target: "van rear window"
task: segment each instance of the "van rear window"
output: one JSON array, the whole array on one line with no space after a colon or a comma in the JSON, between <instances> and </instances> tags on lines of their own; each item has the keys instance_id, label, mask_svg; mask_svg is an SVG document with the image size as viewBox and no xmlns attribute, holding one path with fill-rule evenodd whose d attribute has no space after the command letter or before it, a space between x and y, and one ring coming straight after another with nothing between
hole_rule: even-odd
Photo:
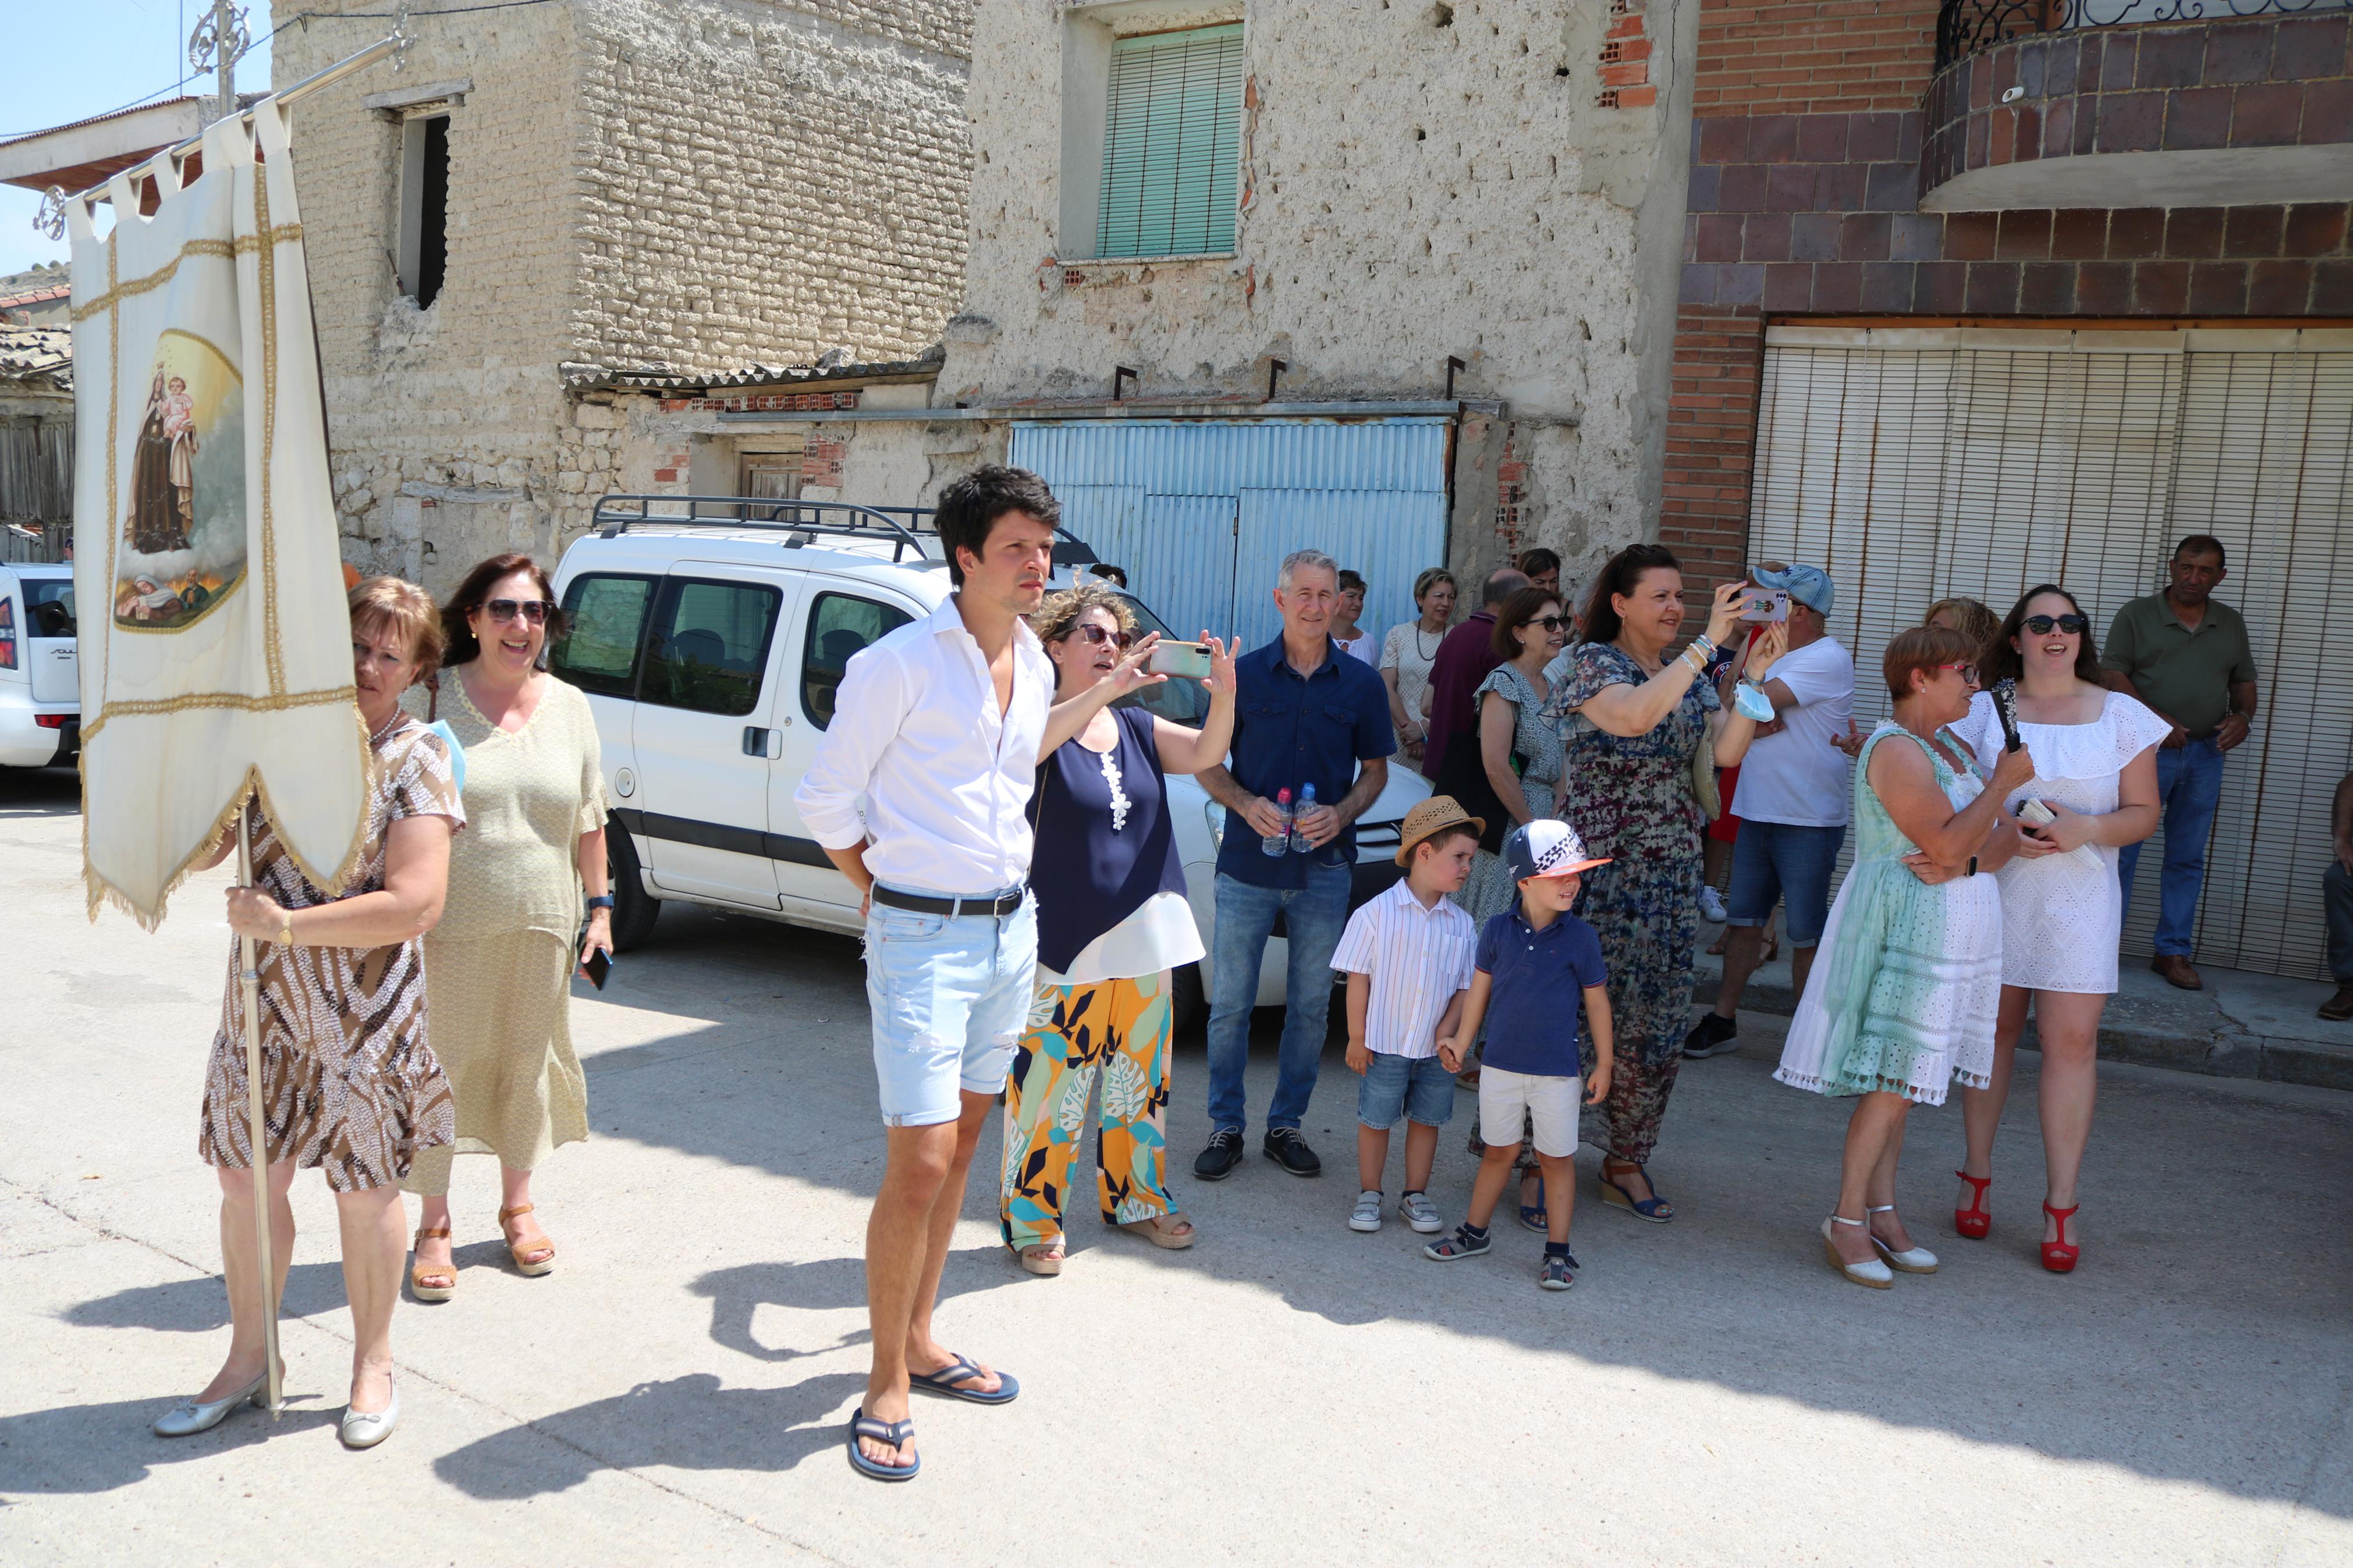
<instances>
[{"instance_id":1,"label":"van rear window","mask_svg":"<svg viewBox=\"0 0 2353 1568\"><path fill-rule=\"evenodd\" d=\"M76 637L77 634L73 578L68 577L29 577L21 580L26 604L27 634L34 637Z\"/></svg>"}]
</instances>

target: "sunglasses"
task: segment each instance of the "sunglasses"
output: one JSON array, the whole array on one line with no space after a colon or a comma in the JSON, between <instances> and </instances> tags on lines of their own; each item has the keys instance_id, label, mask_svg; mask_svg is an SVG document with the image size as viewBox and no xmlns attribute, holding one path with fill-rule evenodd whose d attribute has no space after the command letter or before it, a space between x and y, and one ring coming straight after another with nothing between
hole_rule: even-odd
<instances>
[{"instance_id":1,"label":"sunglasses","mask_svg":"<svg viewBox=\"0 0 2353 1568\"><path fill-rule=\"evenodd\" d=\"M1940 670L1956 670L1966 683L1973 686L1978 684L1979 679L1978 668L1972 663L1946 663L1936 667Z\"/></svg>"},{"instance_id":2,"label":"sunglasses","mask_svg":"<svg viewBox=\"0 0 2353 1568\"><path fill-rule=\"evenodd\" d=\"M2081 614L2066 614L2056 616L2039 615L2026 617L2021 624L2026 630L2037 636L2048 635L2054 630L2072 635L2083 635L2089 627L2088 617Z\"/></svg>"},{"instance_id":3,"label":"sunglasses","mask_svg":"<svg viewBox=\"0 0 2353 1568\"><path fill-rule=\"evenodd\" d=\"M543 626L555 606L547 601L538 600L521 601L506 598L488 600L480 606L495 623L503 624L514 621L519 615L532 626Z\"/></svg>"},{"instance_id":4,"label":"sunglasses","mask_svg":"<svg viewBox=\"0 0 2353 1568\"><path fill-rule=\"evenodd\" d=\"M1537 617L1532 617L1525 625L1535 626L1548 634L1559 630L1567 624L1566 618L1558 614Z\"/></svg>"},{"instance_id":5,"label":"sunglasses","mask_svg":"<svg viewBox=\"0 0 2353 1568\"><path fill-rule=\"evenodd\" d=\"M1091 646L1101 646L1108 640L1123 650L1131 647L1134 637L1132 634L1123 631L1113 631L1094 624L1082 624L1073 628L1071 635L1082 638Z\"/></svg>"}]
</instances>

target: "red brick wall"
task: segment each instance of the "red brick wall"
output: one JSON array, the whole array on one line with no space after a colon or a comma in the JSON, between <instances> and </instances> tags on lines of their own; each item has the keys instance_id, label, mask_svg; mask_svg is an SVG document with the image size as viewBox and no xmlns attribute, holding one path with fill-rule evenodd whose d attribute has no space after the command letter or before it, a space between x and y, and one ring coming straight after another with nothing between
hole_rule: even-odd
<instances>
[{"instance_id":1,"label":"red brick wall","mask_svg":"<svg viewBox=\"0 0 2353 1568\"><path fill-rule=\"evenodd\" d=\"M1933 57L1932 4L1734 4L1726 0L1703 9L1686 232L1659 537L1693 564L1694 586L1725 576L1744 560L1764 331L1768 315L2080 318L2297 317L2353 314L2353 205L1943 214L1918 211L1924 91ZM2281 21L2274 31L2309 55L2316 32L2343 53L2345 16ZM2178 53L2182 29L2108 29L2101 44L2111 62L2160 37ZM2209 30L2207 48L2243 50L2250 24L2226 21Z\"/></svg>"}]
</instances>

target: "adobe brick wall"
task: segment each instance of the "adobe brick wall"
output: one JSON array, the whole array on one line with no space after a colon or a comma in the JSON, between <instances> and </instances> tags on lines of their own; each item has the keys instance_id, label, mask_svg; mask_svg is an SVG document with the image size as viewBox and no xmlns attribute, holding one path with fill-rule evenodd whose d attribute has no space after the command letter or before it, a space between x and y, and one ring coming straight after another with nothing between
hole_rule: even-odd
<instances>
[{"instance_id":1,"label":"adobe brick wall","mask_svg":"<svg viewBox=\"0 0 2353 1568\"><path fill-rule=\"evenodd\" d=\"M1765 321L1782 315L2083 318L2292 317L2353 311L2353 203L2256 207L1925 213L1918 210L1924 127L1921 103L1933 58L1934 3L1787 4L1706 4L1702 11L1695 120L1660 537L1692 564L1694 585L1727 575L1744 560ZM2122 28L2103 35L2104 55L2131 73L2139 39L2161 29Z\"/></svg>"}]
</instances>

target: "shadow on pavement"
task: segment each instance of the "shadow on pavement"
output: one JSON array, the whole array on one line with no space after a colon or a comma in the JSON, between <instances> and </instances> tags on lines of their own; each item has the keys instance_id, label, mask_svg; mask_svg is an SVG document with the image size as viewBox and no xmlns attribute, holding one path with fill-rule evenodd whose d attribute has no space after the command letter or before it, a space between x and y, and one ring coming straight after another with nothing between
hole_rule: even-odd
<instances>
[{"instance_id":1,"label":"shadow on pavement","mask_svg":"<svg viewBox=\"0 0 2353 1568\"><path fill-rule=\"evenodd\" d=\"M79 813L80 804L79 773L71 764L34 769L0 768L0 818L72 816Z\"/></svg>"},{"instance_id":2,"label":"shadow on pavement","mask_svg":"<svg viewBox=\"0 0 2353 1568\"><path fill-rule=\"evenodd\" d=\"M836 1413L865 1388L863 1373L829 1373L778 1389L725 1388L715 1374L699 1373L639 1384L628 1392L480 1439L435 1460L436 1475L473 1497L491 1500L529 1498L570 1489L604 1468L665 1467L765 1472L790 1470L809 1457L844 1447L847 1424Z\"/></svg>"},{"instance_id":3,"label":"shadow on pavement","mask_svg":"<svg viewBox=\"0 0 2353 1568\"><path fill-rule=\"evenodd\" d=\"M340 1423L345 1395L343 1388L308 1393L288 1390L288 1405L275 1423L261 1410L240 1408L207 1432L184 1438L160 1439L148 1430L150 1425L193 1388L176 1393L160 1393L151 1399L66 1406L0 1416L0 1494L98 1493L136 1484L163 1466L207 1459L279 1437Z\"/></svg>"},{"instance_id":4,"label":"shadow on pavement","mask_svg":"<svg viewBox=\"0 0 2353 1568\"><path fill-rule=\"evenodd\" d=\"M1258 1157L1254 1120L1244 1167L1224 1184L1193 1182L1188 1159L1207 1132L1199 1024L1178 1038L1168 1137L1179 1204L1201 1224L1204 1244L1182 1254L1139 1249L1156 1267L1206 1271L1340 1325L1409 1320L1563 1355L2200 1484L2342 1511L2341 1500L2277 1456L2327 1442L2339 1390L2316 1365L2342 1366L2353 1244L2327 1195L2353 1185L2353 1103L2311 1090L2277 1094L2145 1068L2107 1073L2085 1181L2084 1268L2062 1279L2036 1264L2042 1169L2031 1060L2022 1058L1997 1163L1994 1238L1968 1243L1949 1227L1961 1125L1957 1105L1914 1115L1903 1197L1916 1239L1944 1255L1945 1269L1884 1293L1856 1290L1824 1268L1815 1227L1833 1202L1847 1108L1770 1082L1778 1031L1740 1056L1686 1065L1654 1173L1683 1213L1672 1226L1642 1226L1599 1204L1585 1151L1574 1237L1585 1271L1568 1299L1533 1289L1541 1246L1499 1213L1498 1247L1490 1258L1440 1269L1398 1220L1364 1237L1343 1228L1354 1194L1355 1080L1332 1046L1305 1130L1328 1166L1320 1181L1292 1180ZM861 968L854 940L673 907L605 1001L680 1017L677 1035L588 1059L598 1084L596 1122L622 1135L862 1195L879 1174L882 1133L873 1120ZM774 1434L840 1405L858 1378L824 1378L780 1391L733 1390L699 1376L656 1384L541 1424L555 1432L596 1430L611 1461L777 1468L837 1435L797 1427L780 1450ZM761 1304L845 1310L863 1304L858 1258L747 1265L704 1275L715 1342L761 1362L784 1362L856 1342L854 1334L804 1347L761 1343L751 1326ZM1446 1131L1431 1190L1449 1223L1460 1217L1473 1163L1462 1148L1476 1100L1464 1094ZM1024 1279L994 1247L958 1255L948 1293ZM1262 1012L1254 1029L1250 1111L1263 1113L1280 1016ZM966 1217L987 1216L999 1141L993 1129L980 1148ZM1090 1194L1070 1218L1074 1271L1099 1243ZM2263 1224L2252 1227L2218 1193L2268 1193ZM453 1455L442 1474L472 1492L480 1468ZM2265 1174L2298 1170L2288 1190Z\"/></svg>"}]
</instances>

